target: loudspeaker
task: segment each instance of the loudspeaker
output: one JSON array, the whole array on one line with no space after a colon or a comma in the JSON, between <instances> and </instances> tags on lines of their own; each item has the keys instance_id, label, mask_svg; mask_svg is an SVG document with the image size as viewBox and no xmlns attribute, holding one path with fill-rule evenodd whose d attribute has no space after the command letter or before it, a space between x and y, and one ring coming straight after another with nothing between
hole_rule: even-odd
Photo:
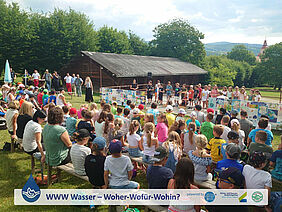
<instances>
[{"instance_id":1,"label":"loudspeaker","mask_svg":"<svg viewBox=\"0 0 282 212\"><path fill-rule=\"evenodd\" d=\"M148 72L147 75L148 78L151 79L152 79L152 72Z\"/></svg>"}]
</instances>

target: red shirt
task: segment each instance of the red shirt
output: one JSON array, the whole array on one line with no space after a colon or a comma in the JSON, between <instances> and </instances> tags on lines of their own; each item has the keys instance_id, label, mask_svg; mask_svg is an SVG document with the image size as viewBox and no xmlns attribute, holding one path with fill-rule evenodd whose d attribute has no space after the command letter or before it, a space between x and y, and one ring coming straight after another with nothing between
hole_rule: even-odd
<instances>
[{"instance_id":1,"label":"red shirt","mask_svg":"<svg viewBox=\"0 0 282 212\"><path fill-rule=\"evenodd\" d=\"M44 104L43 103L42 99L43 95L43 94L41 91L37 96L37 100L40 105Z\"/></svg>"},{"instance_id":2,"label":"red shirt","mask_svg":"<svg viewBox=\"0 0 282 212\"><path fill-rule=\"evenodd\" d=\"M193 99L194 95L194 90L192 89L193 90L189 90L189 99Z\"/></svg>"}]
</instances>

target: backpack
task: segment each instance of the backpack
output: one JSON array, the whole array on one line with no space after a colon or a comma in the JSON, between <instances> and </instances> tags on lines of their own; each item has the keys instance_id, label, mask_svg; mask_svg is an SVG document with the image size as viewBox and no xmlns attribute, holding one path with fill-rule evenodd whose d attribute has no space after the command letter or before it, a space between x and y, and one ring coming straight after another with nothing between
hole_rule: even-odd
<instances>
[{"instance_id":1,"label":"backpack","mask_svg":"<svg viewBox=\"0 0 282 212\"><path fill-rule=\"evenodd\" d=\"M175 159L174 154L174 149L171 150L170 146L169 149L169 155L166 163L165 166L166 167L171 169L174 174L175 171L177 162L179 162Z\"/></svg>"}]
</instances>

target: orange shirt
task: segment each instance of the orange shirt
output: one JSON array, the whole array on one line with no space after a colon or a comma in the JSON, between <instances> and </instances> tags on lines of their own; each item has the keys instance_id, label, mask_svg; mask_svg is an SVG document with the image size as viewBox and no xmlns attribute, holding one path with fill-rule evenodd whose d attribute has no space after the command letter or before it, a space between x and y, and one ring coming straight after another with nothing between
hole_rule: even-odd
<instances>
[{"instance_id":1,"label":"orange shirt","mask_svg":"<svg viewBox=\"0 0 282 212\"><path fill-rule=\"evenodd\" d=\"M189 99L193 99L194 95L194 90L192 89L193 90L189 90Z\"/></svg>"}]
</instances>

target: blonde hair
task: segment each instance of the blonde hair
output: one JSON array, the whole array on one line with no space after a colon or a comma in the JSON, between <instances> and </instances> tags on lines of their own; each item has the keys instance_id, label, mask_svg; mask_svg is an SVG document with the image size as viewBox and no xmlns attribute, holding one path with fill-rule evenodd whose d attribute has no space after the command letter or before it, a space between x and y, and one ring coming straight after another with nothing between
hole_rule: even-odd
<instances>
[{"instance_id":1,"label":"blonde hair","mask_svg":"<svg viewBox=\"0 0 282 212\"><path fill-rule=\"evenodd\" d=\"M91 103L89 109L91 111L95 110L93 109L97 110L98 108L96 103Z\"/></svg>"},{"instance_id":2,"label":"blonde hair","mask_svg":"<svg viewBox=\"0 0 282 212\"><path fill-rule=\"evenodd\" d=\"M123 120L120 118L116 118L114 122L114 127L113 136L116 136L118 132L118 130L120 130L123 124Z\"/></svg>"},{"instance_id":3,"label":"blonde hair","mask_svg":"<svg viewBox=\"0 0 282 212\"><path fill-rule=\"evenodd\" d=\"M189 130L188 134L190 143L192 146L193 142L193 137L195 133L197 128L195 122L190 122L188 126L188 130Z\"/></svg>"},{"instance_id":4,"label":"blonde hair","mask_svg":"<svg viewBox=\"0 0 282 212\"><path fill-rule=\"evenodd\" d=\"M138 121L137 120L133 120L130 124L129 129L129 133L130 135L134 134L136 127L139 127L140 125Z\"/></svg>"},{"instance_id":5,"label":"blonde hair","mask_svg":"<svg viewBox=\"0 0 282 212\"><path fill-rule=\"evenodd\" d=\"M169 149L169 143L172 143L173 145L173 149L175 149L176 147L177 151L178 154L178 150L181 149L182 149L181 140L181 139L178 133L174 131L171 131L168 135L167 141L165 141L163 145L168 151Z\"/></svg>"},{"instance_id":6,"label":"blonde hair","mask_svg":"<svg viewBox=\"0 0 282 212\"><path fill-rule=\"evenodd\" d=\"M201 135L197 135L195 141L196 148L197 148L201 157L206 153L206 150L205 149L208 143L207 139L205 135L199 134Z\"/></svg>"},{"instance_id":7,"label":"blonde hair","mask_svg":"<svg viewBox=\"0 0 282 212\"><path fill-rule=\"evenodd\" d=\"M24 115L26 114L32 117L33 115L33 107L32 103L25 101L24 101L21 106L19 111L19 115Z\"/></svg>"},{"instance_id":8,"label":"blonde hair","mask_svg":"<svg viewBox=\"0 0 282 212\"><path fill-rule=\"evenodd\" d=\"M151 122L149 122L145 124L144 129L145 135L146 133L147 143L148 147L151 147L152 145L152 134L154 130L155 127L153 123Z\"/></svg>"},{"instance_id":9,"label":"blonde hair","mask_svg":"<svg viewBox=\"0 0 282 212\"><path fill-rule=\"evenodd\" d=\"M11 109L18 109L19 107L19 101L12 101L8 104L8 108Z\"/></svg>"}]
</instances>

